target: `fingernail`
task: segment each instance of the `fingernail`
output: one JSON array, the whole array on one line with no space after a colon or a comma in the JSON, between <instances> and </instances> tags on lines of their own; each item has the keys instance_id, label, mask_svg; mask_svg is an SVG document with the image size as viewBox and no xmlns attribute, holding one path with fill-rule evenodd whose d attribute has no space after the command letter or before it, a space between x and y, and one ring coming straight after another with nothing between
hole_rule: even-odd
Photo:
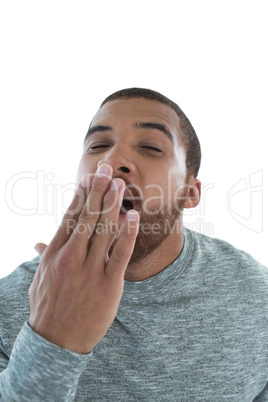
<instances>
[{"instance_id":1,"label":"fingernail","mask_svg":"<svg viewBox=\"0 0 268 402\"><path fill-rule=\"evenodd\" d=\"M110 191L114 191L119 189L122 185L123 184L121 179L113 179L110 186Z\"/></svg>"},{"instance_id":2,"label":"fingernail","mask_svg":"<svg viewBox=\"0 0 268 402\"><path fill-rule=\"evenodd\" d=\"M81 184L81 186L84 187L89 187L90 185L91 178L90 175L86 174L82 177Z\"/></svg>"},{"instance_id":3,"label":"fingernail","mask_svg":"<svg viewBox=\"0 0 268 402\"><path fill-rule=\"evenodd\" d=\"M129 210L131 211L128 211L126 217L128 221L136 221L138 217L138 215L139 215L137 211L133 210Z\"/></svg>"},{"instance_id":4,"label":"fingernail","mask_svg":"<svg viewBox=\"0 0 268 402\"><path fill-rule=\"evenodd\" d=\"M99 178L107 177L110 170L110 166L105 164L101 164L98 168L96 173Z\"/></svg>"}]
</instances>

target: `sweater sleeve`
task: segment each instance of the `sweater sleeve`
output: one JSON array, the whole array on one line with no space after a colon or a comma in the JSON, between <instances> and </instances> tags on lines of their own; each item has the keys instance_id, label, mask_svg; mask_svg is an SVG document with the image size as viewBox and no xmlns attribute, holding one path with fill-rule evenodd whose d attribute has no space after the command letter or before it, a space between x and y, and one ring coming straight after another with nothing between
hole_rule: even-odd
<instances>
[{"instance_id":1,"label":"sweater sleeve","mask_svg":"<svg viewBox=\"0 0 268 402\"><path fill-rule=\"evenodd\" d=\"M85 369L90 358L91 354L78 354L58 346L47 341L32 330L26 322L25 322L15 341L9 361L7 356L5 361L5 354L3 350L0 356L0 370L3 370L0 375L0 401L16 401L25 402L30 400L34 402L73 401L75 397L78 381L80 376Z\"/></svg>"}]
</instances>

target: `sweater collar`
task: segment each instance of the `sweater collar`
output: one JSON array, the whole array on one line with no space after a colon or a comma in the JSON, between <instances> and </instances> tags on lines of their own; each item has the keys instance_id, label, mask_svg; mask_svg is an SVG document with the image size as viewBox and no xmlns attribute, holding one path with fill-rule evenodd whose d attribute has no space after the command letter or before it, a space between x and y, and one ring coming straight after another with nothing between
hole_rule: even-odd
<instances>
[{"instance_id":1,"label":"sweater collar","mask_svg":"<svg viewBox=\"0 0 268 402\"><path fill-rule=\"evenodd\" d=\"M124 287L124 291L123 298L128 297L128 295L132 295L144 293L154 293L166 286L178 276L186 266L189 260L192 253L193 247L193 237L191 231L188 229L184 228L184 241L183 248L180 254L173 263L168 266L157 274L149 278L142 281L129 281L125 280Z\"/></svg>"}]
</instances>

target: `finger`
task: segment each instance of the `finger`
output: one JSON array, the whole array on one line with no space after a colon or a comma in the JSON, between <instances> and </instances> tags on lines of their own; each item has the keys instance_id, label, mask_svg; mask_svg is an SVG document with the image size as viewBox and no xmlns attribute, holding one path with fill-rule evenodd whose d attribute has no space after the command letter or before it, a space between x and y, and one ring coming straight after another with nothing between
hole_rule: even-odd
<instances>
[{"instance_id":1,"label":"finger","mask_svg":"<svg viewBox=\"0 0 268 402\"><path fill-rule=\"evenodd\" d=\"M45 250L47 246L46 244L42 243L37 243L34 247L34 248L38 253L41 257L42 255Z\"/></svg>"},{"instance_id":2,"label":"finger","mask_svg":"<svg viewBox=\"0 0 268 402\"><path fill-rule=\"evenodd\" d=\"M96 173L92 181L90 192L80 214L78 221L72 234L69 240L69 243L74 243L74 245L84 251L87 250L89 240L90 240L94 232L96 224L98 221L101 215L103 207L103 199L107 191L108 191L112 176L112 169L110 165L102 164L98 168Z\"/></svg>"},{"instance_id":3,"label":"finger","mask_svg":"<svg viewBox=\"0 0 268 402\"><path fill-rule=\"evenodd\" d=\"M109 189L104 197L103 204L103 210L99 220L96 225L94 233L94 237L91 243L90 250L88 255L91 261L97 262L94 266L103 268L107 261L107 257L109 249L118 231L118 219L122 202L124 192L125 188L125 184L122 179L116 178L111 183Z\"/></svg>"},{"instance_id":4,"label":"finger","mask_svg":"<svg viewBox=\"0 0 268 402\"><path fill-rule=\"evenodd\" d=\"M125 220L120 234L118 240L115 245L112 252L108 263L106 269L106 274L113 278L117 280L124 277L125 271L132 254L138 232L139 226L139 214L136 210L131 210L127 212Z\"/></svg>"},{"instance_id":5,"label":"finger","mask_svg":"<svg viewBox=\"0 0 268 402\"><path fill-rule=\"evenodd\" d=\"M76 190L72 201L65 214L59 227L50 244L50 248L58 250L67 242L74 230L76 226L88 195L89 194L92 181L94 175L90 174L85 174L82 178Z\"/></svg>"}]
</instances>

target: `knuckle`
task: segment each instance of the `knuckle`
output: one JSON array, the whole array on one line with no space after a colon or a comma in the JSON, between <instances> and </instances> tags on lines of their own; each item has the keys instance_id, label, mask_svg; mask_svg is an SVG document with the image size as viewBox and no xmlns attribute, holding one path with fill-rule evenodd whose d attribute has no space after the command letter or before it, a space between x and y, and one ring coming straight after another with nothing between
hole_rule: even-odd
<instances>
[{"instance_id":1,"label":"knuckle","mask_svg":"<svg viewBox=\"0 0 268 402\"><path fill-rule=\"evenodd\" d=\"M68 219L72 219L74 218L76 214L75 212L71 210L67 210L64 215L63 218L63 220L64 222L70 220Z\"/></svg>"},{"instance_id":2,"label":"knuckle","mask_svg":"<svg viewBox=\"0 0 268 402\"><path fill-rule=\"evenodd\" d=\"M58 273L62 271L62 270L66 270L69 267L73 265L73 262L74 256L72 252L68 250L63 250L65 251L60 251L57 256L56 269Z\"/></svg>"},{"instance_id":3,"label":"knuckle","mask_svg":"<svg viewBox=\"0 0 268 402\"><path fill-rule=\"evenodd\" d=\"M61 226L69 226L67 227L75 226L76 221L75 217L66 213L63 218L62 221Z\"/></svg>"},{"instance_id":4,"label":"knuckle","mask_svg":"<svg viewBox=\"0 0 268 402\"><path fill-rule=\"evenodd\" d=\"M95 179L93 182L91 190L91 193L94 193L99 194L104 192L107 186L107 179L106 181L103 177L102 179Z\"/></svg>"},{"instance_id":5,"label":"knuckle","mask_svg":"<svg viewBox=\"0 0 268 402\"><path fill-rule=\"evenodd\" d=\"M77 223L76 219L67 219L64 221L63 222L61 226L65 228L67 235L70 235L75 228Z\"/></svg>"},{"instance_id":6,"label":"knuckle","mask_svg":"<svg viewBox=\"0 0 268 402\"><path fill-rule=\"evenodd\" d=\"M92 217L92 214L88 205L85 205L82 210L80 216L81 219L83 220L87 220Z\"/></svg>"},{"instance_id":7,"label":"knuckle","mask_svg":"<svg viewBox=\"0 0 268 402\"><path fill-rule=\"evenodd\" d=\"M95 226L95 222L90 223L90 221L88 220L81 220L76 226L74 230L74 234L79 235L86 235L86 233L89 238L94 230Z\"/></svg>"},{"instance_id":8,"label":"knuckle","mask_svg":"<svg viewBox=\"0 0 268 402\"><path fill-rule=\"evenodd\" d=\"M111 220L107 218L106 218L98 221L95 228L95 233L98 235L106 235L113 236L117 234L118 228L117 224Z\"/></svg>"},{"instance_id":9,"label":"knuckle","mask_svg":"<svg viewBox=\"0 0 268 402\"><path fill-rule=\"evenodd\" d=\"M119 260L123 260L128 258L128 254L127 250L121 247L115 247L114 252L113 250L113 255L115 259Z\"/></svg>"},{"instance_id":10,"label":"knuckle","mask_svg":"<svg viewBox=\"0 0 268 402\"><path fill-rule=\"evenodd\" d=\"M86 219L86 221L94 219L96 219L96 217L98 217L101 212L100 207L97 205L99 204L94 202L86 204L85 204L80 214L80 220L85 221Z\"/></svg>"}]
</instances>

